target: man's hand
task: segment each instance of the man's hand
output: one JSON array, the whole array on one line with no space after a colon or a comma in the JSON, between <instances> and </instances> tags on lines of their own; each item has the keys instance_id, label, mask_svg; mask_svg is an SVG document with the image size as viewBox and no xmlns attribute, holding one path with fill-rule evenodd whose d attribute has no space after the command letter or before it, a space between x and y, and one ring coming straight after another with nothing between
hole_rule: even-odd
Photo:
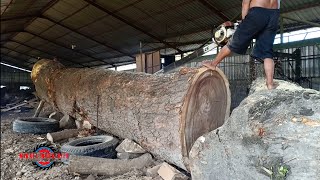
<instances>
[{"instance_id":1,"label":"man's hand","mask_svg":"<svg viewBox=\"0 0 320 180\"><path fill-rule=\"evenodd\" d=\"M215 71L216 69L217 63L214 62L216 61L204 61L202 65L210 69Z\"/></svg>"}]
</instances>

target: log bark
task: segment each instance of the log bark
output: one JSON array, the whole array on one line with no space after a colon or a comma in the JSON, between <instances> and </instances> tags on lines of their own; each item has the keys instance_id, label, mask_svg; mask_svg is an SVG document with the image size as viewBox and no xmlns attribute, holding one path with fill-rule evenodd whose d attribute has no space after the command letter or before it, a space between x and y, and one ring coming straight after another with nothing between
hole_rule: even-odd
<instances>
[{"instance_id":1,"label":"log bark","mask_svg":"<svg viewBox=\"0 0 320 180\"><path fill-rule=\"evenodd\" d=\"M141 169L147 166L151 166L154 162L151 155L149 154L145 154L137 158L128 160L112 159L99 158L95 157L83 156L77 156L71 155L69 159L69 163L68 168L70 172L74 172L82 174L91 174L104 175L111 176L120 175L126 173L135 169Z\"/></svg>"},{"instance_id":2,"label":"log bark","mask_svg":"<svg viewBox=\"0 0 320 180\"><path fill-rule=\"evenodd\" d=\"M215 71L205 68L197 69L183 68L178 72L170 74L153 75L142 73L132 73L98 69L92 69L66 68L54 61L46 60L41 60L34 65L32 72L32 79L39 97L52 105L59 111L79 119L87 120L95 126L117 136L134 140L156 157L172 163L187 170L189 152L195 140L200 136L222 125L230 110L230 94L228 81L220 69Z\"/></svg>"},{"instance_id":3,"label":"log bark","mask_svg":"<svg viewBox=\"0 0 320 180\"><path fill-rule=\"evenodd\" d=\"M59 131L60 132L47 133L47 140L51 142L52 143L60 141L66 139L74 137L78 135L79 131L79 129L65 129L67 130Z\"/></svg>"}]
</instances>

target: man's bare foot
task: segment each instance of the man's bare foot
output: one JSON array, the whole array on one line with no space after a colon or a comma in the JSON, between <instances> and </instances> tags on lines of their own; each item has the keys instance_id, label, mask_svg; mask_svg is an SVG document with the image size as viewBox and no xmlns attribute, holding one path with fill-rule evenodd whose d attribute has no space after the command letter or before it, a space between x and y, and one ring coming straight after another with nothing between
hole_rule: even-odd
<instances>
[{"instance_id":1,"label":"man's bare foot","mask_svg":"<svg viewBox=\"0 0 320 180\"><path fill-rule=\"evenodd\" d=\"M276 89L276 87L280 84L273 82L275 83L270 84L266 84L268 89L269 90Z\"/></svg>"},{"instance_id":2,"label":"man's bare foot","mask_svg":"<svg viewBox=\"0 0 320 180\"><path fill-rule=\"evenodd\" d=\"M216 70L216 65L211 61L205 61L202 65L212 70Z\"/></svg>"}]
</instances>

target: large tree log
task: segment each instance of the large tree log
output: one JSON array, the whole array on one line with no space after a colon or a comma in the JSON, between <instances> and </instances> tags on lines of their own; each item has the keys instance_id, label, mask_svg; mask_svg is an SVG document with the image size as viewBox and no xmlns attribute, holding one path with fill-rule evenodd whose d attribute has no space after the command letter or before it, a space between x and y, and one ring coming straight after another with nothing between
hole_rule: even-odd
<instances>
[{"instance_id":1,"label":"large tree log","mask_svg":"<svg viewBox=\"0 0 320 180\"><path fill-rule=\"evenodd\" d=\"M279 86L273 90L266 90L265 79L258 79L252 86L250 94L232 113L223 126L199 138L194 144L190 153L190 167L193 180L227 180L231 179L260 180L280 179L295 180L318 180L320 171L320 92L315 90L305 89L289 82L278 80Z\"/></svg>"},{"instance_id":2,"label":"large tree log","mask_svg":"<svg viewBox=\"0 0 320 180\"><path fill-rule=\"evenodd\" d=\"M114 71L99 69L88 69L66 68L54 61L46 60L41 60L34 65L32 73L32 78L37 92L41 98L50 103L57 109L65 114L75 117L84 119L101 129L120 137L134 140L147 150L157 157L168 161L182 168L186 169L189 152L195 140L200 136L220 126L224 123L225 118L229 116L230 100L229 84L223 73L219 69L213 71L206 68L196 69L191 69L185 68L176 73L167 75L154 75L139 73L118 72Z\"/></svg>"}]
</instances>

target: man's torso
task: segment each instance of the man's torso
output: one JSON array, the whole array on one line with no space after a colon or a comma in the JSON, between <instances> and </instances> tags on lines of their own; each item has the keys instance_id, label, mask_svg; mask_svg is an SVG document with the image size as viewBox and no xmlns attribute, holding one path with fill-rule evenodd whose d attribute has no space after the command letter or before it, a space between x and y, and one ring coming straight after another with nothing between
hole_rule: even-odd
<instances>
[{"instance_id":1,"label":"man's torso","mask_svg":"<svg viewBox=\"0 0 320 180\"><path fill-rule=\"evenodd\" d=\"M278 0L251 0L250 4L250 8L253 7L260 7L270 9L279 9L280 3L280 1Z\"/></svg>"}]
</instances>

